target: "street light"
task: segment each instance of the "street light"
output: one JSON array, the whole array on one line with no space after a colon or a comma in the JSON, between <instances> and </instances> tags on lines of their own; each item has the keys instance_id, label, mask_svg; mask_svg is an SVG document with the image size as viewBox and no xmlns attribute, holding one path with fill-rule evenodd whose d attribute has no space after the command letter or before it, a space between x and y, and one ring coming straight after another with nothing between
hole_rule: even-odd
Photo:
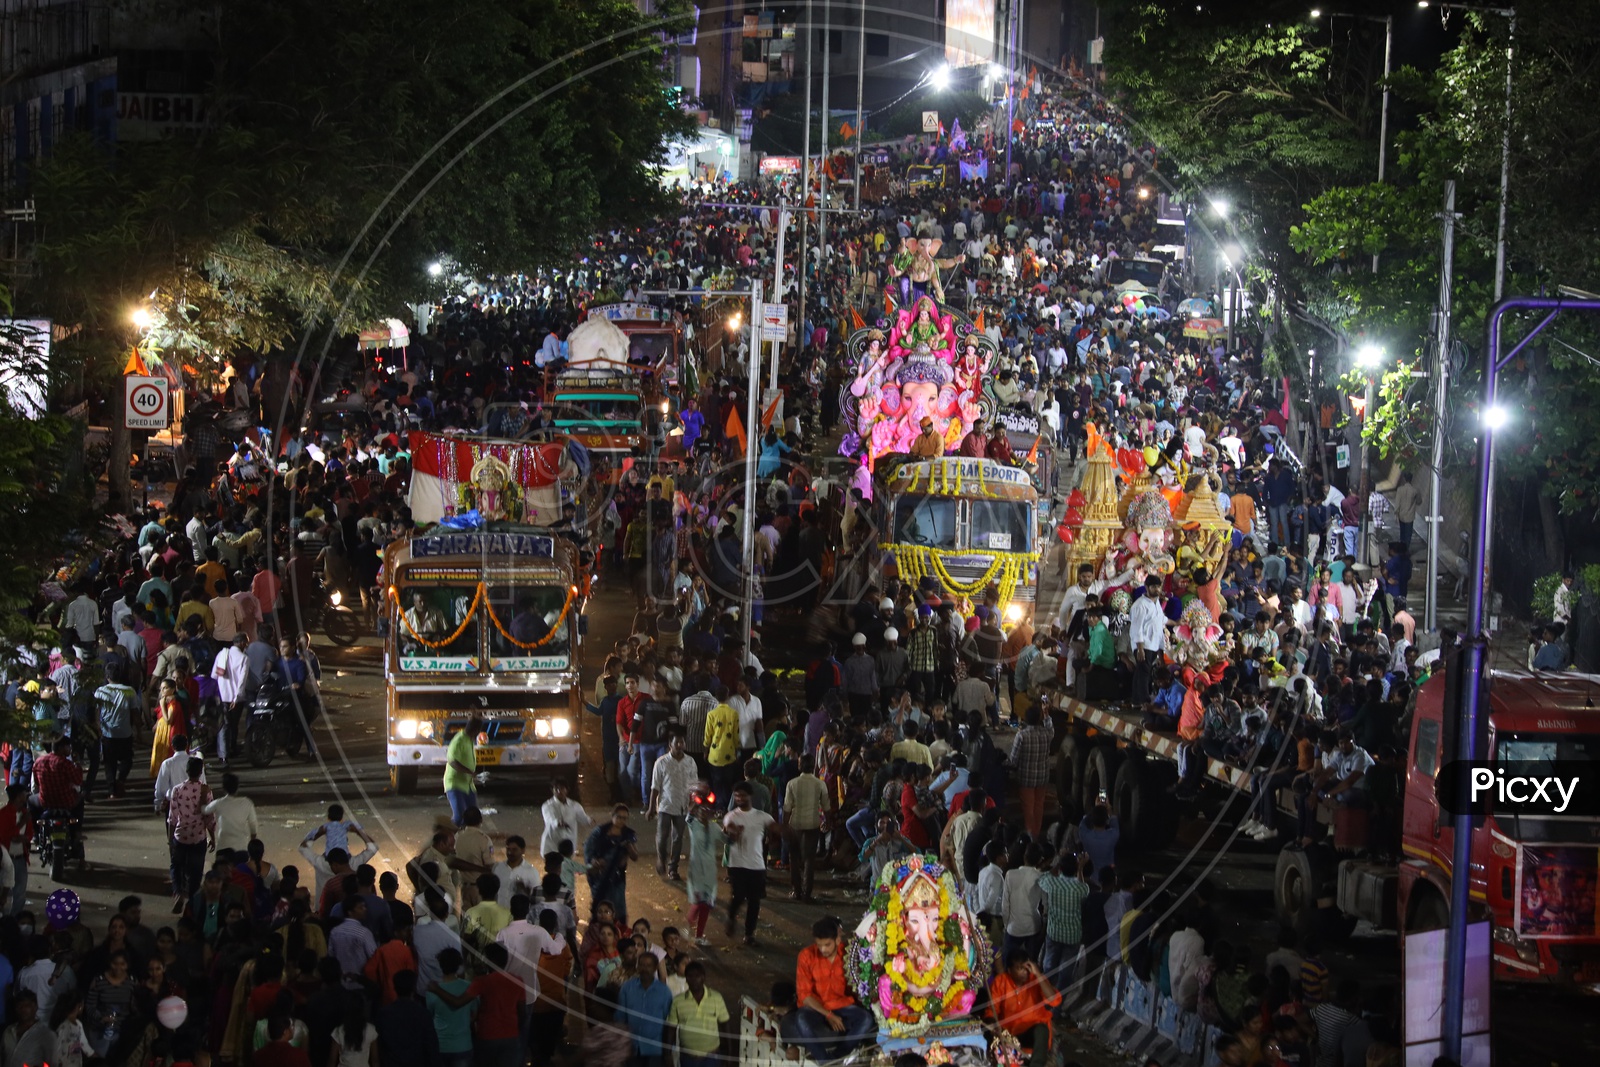
<instances>
[{"instance_id":1,"label":"street light","mask_svg":"<svg viewBox=\"0 0 1600 1067\"><path fill-rule=\"evenodd\" d=\"M427 271L430 276L436 278L440 277L443 273L444 268L441 263L436 262L428 264Z\"/></svg>"},{"instance_id":2,"label":"street light","mask_svg":"<svg viewBox=\"0 0 1600 1067\"><path fill-rule=\"evenodd\" d=\"M129 318L133 325L142 331L147 330L151 327L154 321L154 316L148 308L140 307L131 312Z\"/></svg>"},{"instance_id":3,"label":"street light","mask_svg":"<svg viewBox=\"0 0 1600 1067\"><path fill-rule=\"evenodd\" d=\"M1384 355L1381 349L1372 344L1367 344L1357 351L1357 360L1358 366L1365 370L1375 369L1382 361Z\"/></svg>"},{"instance_id":4,"label":"street light","mask_svg":"<svg viewBox=\"0 0 1600 1067\"><path fill-rule=\"evenodd\" d=\"M1499 431L1506 426L1509 420L1509 413L1502 405L1493 405L1484 410L1482 414L1482 422L1485 428L1491 431Z\"/></svg>"},{"instance_id":5,"label":"street light","mask_svg":"<svg viewBox=\"0 0 1600 1067\"><path fill-rule=\"evenodd\" d=\"M1210 201L1210 205L1212 209L1221 219L1228 219L1231 209L1231 204L1225 199L1219 198L1215 198Z\"/></svg>"}]
</instances>

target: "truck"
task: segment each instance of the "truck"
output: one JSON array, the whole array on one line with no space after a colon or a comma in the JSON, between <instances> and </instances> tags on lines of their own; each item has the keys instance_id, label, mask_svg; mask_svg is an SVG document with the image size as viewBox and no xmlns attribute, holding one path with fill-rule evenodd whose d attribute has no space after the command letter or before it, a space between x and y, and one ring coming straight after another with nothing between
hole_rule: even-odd
<instances>
[{"instance_id":1,"label":"truck","mask_svg":"<svg viewBox=\"0 0 1600 1067\"><path fill-rule=\"evenodd\" d=\"M594 456L597 481L614 484L631 457L642 457L659 438L665 409L665 385L677 377L681 329L673 313L646 304L615 304L596 307L568 338L568 363L547 382L546 394L553 407L553 427L570 436Z\"/></svg>"},{"instance_id":2,"label":"truck","mask_svg":"<svg viewBox=\"0 0 1600 1067\"><path fill-rule=\"evenodd\" d=\"M1419 688L1406 744L1400 820L1389 835L1400 844L1397 863L1370 849L1372 823L1364 812L1336 821L1324 807L1318 818L1337 830L1330 838L1303 849L1292 845L1295 809L1292 789L1279 789L1274 812L1288 842L1277 856L1273 882L1275 909L1280 923L1301 933L1338 936L1363 919L1376 928L1405 934L1441 929L1449 923L1453 836L1452 819L1436 799L1435 783L1447 762L1455 700L1443 670ZM1549 816L1496 815L1492 803L1471 841L1473 920L1490 922L1495 981L1541 983L1591 990L1600 985L1600 936L1593 899L1600 865L1600 820L1584 815ZM1118 818L1122 841L1136 849L1161 848L1173 841L1183 808L1168 792L1178 778L1179 737L1144 728L1144 709L1062 698L1053 709L1061 738L1057 754L1057 786L1063 800L1075 796L1087 811L1103 796ZM1495 671L1488 676L1485 751L1492 762L1585 761L1600 757L1600 675ZM1201 801L1230 820L1242 820L1252 790L1253 770L1207 757ZM1577 918L1570 922L1546 918L1552 901L1563 900Z\"/></svg>"},{"instance_id":3,"label":"truck","mask_svg":"<svg viewBox=\"0 0 1600 1067\"><path fill-rule=\"evenodd\" d=\"M625 362L642 374L647 373L662 391L667 385L677 382L683 353L683 325L681 316L669 309L638 302L622 302L591 307L587 313L590 318L603 318L615 324L627 338Z\"/></svg>"},{"instance_id":4,"label":"truck","mask_svg":"<svg viewBox=\"0 0 1600 1067\"><path fill-rule=\"evenodd\" d=\"M478 768L565 781L576 792L580 752L581 689L578 666L588 577L581 572L579 551L572 541L542 528L509 523L491 523L473 530L437 526L388 545L384 556L386 721L387 758L393 789L403 794L416 792L423 767L442 775L449 741L476 716L486 724L475 741Z\"/></svg>"},{"instance_id":5,"label":"truck","mask_svg":"<svg viewBox=\"0 0 1600 1067\"><path fill-rule=\"evenodd\" d=\"M925 581L943 593L980 598L992 587L999 593L1001 615L1010 626L1032 617L1037 590L1040 519L1039 494L1027 469L984 458L945 456L902 462L890 469L880 491L875 493L878 529L884 533L885 574L917 586Z\"/></svg>"}]
</instances>

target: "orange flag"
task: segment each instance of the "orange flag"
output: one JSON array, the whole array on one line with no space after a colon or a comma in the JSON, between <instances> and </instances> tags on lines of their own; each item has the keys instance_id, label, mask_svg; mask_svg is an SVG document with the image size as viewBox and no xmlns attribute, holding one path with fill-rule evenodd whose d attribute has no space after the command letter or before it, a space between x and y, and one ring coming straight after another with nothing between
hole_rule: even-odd
<instances>
[{"instance_id":1,"label":"orange flag","mask_svg":"<svg viewBox=\"0 0 1600 1067\"><path fill-rule=\"evenodd\" d=\"M855 135L855 131L848 122L840 124L839 133L840 137L844 139L849 139Z\"/></svg>"},{"instance_id":2,"label":"orange flag","mask_svg":"<svg viewBox=\"0 0 1600 1067\"><path fill-rule=\"evenodd\" d=\"M781 393L777 396L775 396L762 413L761 418L761 428L765 431L771 424L781 397Z\"/></svg>"},{"instance_id":3,"label":"orange flag","mask_svg":"<svg viewBox=\"0 0 1600 1067\"><path fill-rule=\"evenodd\" d=\"M855 329L862 329L866 325L860 313L856 308L852 307L851 312L853 327Z\"/></svg>"},{"instance_id":4,"label":"orange flag","mask_svg":"<svg viewBox=\"0 0 1600 1067\"><path fill-rule=\"evenodd\" d=\"M984 319L984 310L980 308L974 321L974 327L976 331L983 332L985 328Z\"/></svg>"},{"instance_id":5,"label":"orange flag","mask_svg":"<svg viewBox=\"0 0 1600 1067\"><path fill-rule=\"evenodd\" d=\"M1030 95L1030 88L1025 85L1020 91L1019 98L1023 101L1027 100Z\"/></svg>"},{"instance_id":6,"label":"orange flag","mask_svg":"<svg viewBox=\"0 0 1600 1067\"><path fill-rule=\"evenodd\" d=\"M1036 434L1036 438L1026 458L1025 462L1031 464L1036 463L1041 436Z\"/></svg>"},{"instance_id":7,"label":"orange flag","mask_svg":"<svg viewBox=\"0 0 1600 1067\"><path fill-rule=\"evenodd\" d=\"M744 452L748 447L745 428L736 406L731 406L724 428L727 436L734 438L738 443L740 452Z\"/></svg>"},{"instance_id":8,"label":"orange flag","mask_svg":"<svg viewBox=\"0 0 1600 1067\"><path fill-rule=\"evenodd\" d=\"M888 293L886 292L884 296L884 305L886 315L892 316L894 312L894 305L892 299Z\"/></svg>"},{"instance_id":9,"label":"orange flag","mask_svg":"<svg viewBox=\"0 0 1600 1067\"><path fill-rule=\"evenodd\" d=\"M137 347L133 347L123 372L125 375L132 374L143 376L149 376L149 369Z\"/></svg>"}]
</instances>

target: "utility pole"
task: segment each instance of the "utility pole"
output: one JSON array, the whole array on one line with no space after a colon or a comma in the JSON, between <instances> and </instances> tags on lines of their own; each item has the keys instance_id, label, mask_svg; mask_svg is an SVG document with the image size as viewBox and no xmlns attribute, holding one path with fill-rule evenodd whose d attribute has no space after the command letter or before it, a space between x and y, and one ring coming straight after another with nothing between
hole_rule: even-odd
<instances>
[{"instance_id":1,"label":"utility pole","mask_svg":"<svg viewBox=\"0 0 1600 1067\"><path fill-rule=\"evenodd\" d=\"M789 214L786 201L780 198L780 205L778 209L778 230L776 242L776 254L775 275L773 287L773 303L783 303L785 290L783 273L784 267L785 243ZM779 353L782 342L774 340L772 344L772 358L770 372L769 389L774 391L778 389Z\"/></svg>"},{"instance_id":2,"label":"utility pole","mask_svg":"<svg viewBox=\"0 0 1600 1067\"><path fill-rule=\"evenodd\" d=\"M821 138L820 161L821 165L819 207L826 209L828 205L828 169L829 137L831 121L830 103L831 49L831 0L823 0L824 12L822 97L820 134ZM827 215L825 210L818 215L819 235L819 283L823 282L827 266L828 253L827 232Z\"/></svg>"},{"instance_id":3,"label":"utility pole","mask_svg":"<svg viewBox=\"0 0 1600 1067\"><path fill-rule=\"evenodd\" d=\"M746 444L743 512L741 518L744 568L742 625L745 657L750 656L754 592L753 547L759 429L758 400L761 361L760 346L762 283L756 278L750 291L750 335L747 366Z\"/></svg>"},{"instance_id":4,"label":"utility pole","mask_svg":"<svg viewBox=\"0 0 1600 1067\"><path fill-rule=\"evenodd\" d=\"M1380 142L1378 168L1378 183L1383 184L1385 180L1388 118L1390 94L1389 81L1391 74L1391 62L1393 35L1393 16L1384 16L1385 26L1384 81L1382 96L1380 124ZM1379 254L1375 252L1372 258L1372 270L1375 275L1379 268Z\"/></svg>"},{"instance_id":5,"label":"utility pole","mask_svg":"<svg viewBox=\"0 0 1600 1067\"><path fill-rule=\"evenodd\" d=\"M810 194L810 141L812 106L812 62L814 26L812 0L807 0L805 22L806 59L805 64L805 116L803 126L803 143L800 192L801 228L798 262L799 268L799 300L797 329L804 349L807 339L805 335L808 279L807 274L807 245L809 225L809 214L806 209Z\"/></svg>"},{"instance_id":6,"label":"utility pole","mask_svg":"<svg viewBox=\"0 0 1600 1067\"><path fill-rule=\"evenodd\" d=\"M1448 179L1445 183L1445 198L1443 219L1442 262L1438 311L1438 328L1430 486L1429 525L1429 555L1426 588L1425 630L1435 633L1439 627L1437 606L1441 545L1442 499L1441 470L1443 462L1448 373L1451 348L1453 245L1455 217L1455 181Z\"/></svg>"},{"instance_id":7,"label":"utility pole","mask_svg":"<svg viewBox=\"0 0 1600 1067\"><path fill-rule=\"evenodd\" d=\"M1505 97L1502 142L1502 159L1499 196L1494 294L1496 304L1503 298L1505 272L1512 116L1513 70L1516 21L1516 10L1512 8L1501 12L1508 18L1508 38L1506 52Z\"/></svg>"},{"instance_id":8,"label":"utility pole","mask_svg":"<svg viewBox=\"0 0 1600 1067\"><path fill-rule=\"evenodd\" d=\"M864 95L864 67L866 32L865 25L867 10L866 0L861 0L859 12L858 66L857 87L855 182L855 201L854 206L859 212L861 200L863 177L862 153L863 149Z\"/></svg>"},{"instance_id":9,"label":"utility pole","mask_svg":"<svg viewBox=\"0 0 1600 1067\"><path fill-rule=\"evenodd\" d=\"M1018 10L1022 0L1009 0L1008 6L1007 49L1007 81L1006 154L1005 159L1006 173L1002 181L1008 188L1012 162L1014 117L1017 91L1016 78L1016 62L1018 43Z\"/></svg>"}]
</instances>

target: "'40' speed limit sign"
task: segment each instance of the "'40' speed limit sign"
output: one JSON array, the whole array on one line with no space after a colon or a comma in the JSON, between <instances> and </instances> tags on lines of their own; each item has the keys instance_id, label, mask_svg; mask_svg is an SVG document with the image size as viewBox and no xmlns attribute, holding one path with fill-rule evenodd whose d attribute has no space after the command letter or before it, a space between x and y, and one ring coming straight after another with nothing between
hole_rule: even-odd
<instances>
[{"instance_id":1,"label":"'40' speed limit sign","mask_svg":"<svg viewBox=\"0 0 1600 1067\"><path fill-rule=\"evenodd\" d=\"M131 430L164 430L169 424L171 415L168 379L162 377L127 375L125 379L125 418L127 427Z\"/></svg>"}]
</instances>

